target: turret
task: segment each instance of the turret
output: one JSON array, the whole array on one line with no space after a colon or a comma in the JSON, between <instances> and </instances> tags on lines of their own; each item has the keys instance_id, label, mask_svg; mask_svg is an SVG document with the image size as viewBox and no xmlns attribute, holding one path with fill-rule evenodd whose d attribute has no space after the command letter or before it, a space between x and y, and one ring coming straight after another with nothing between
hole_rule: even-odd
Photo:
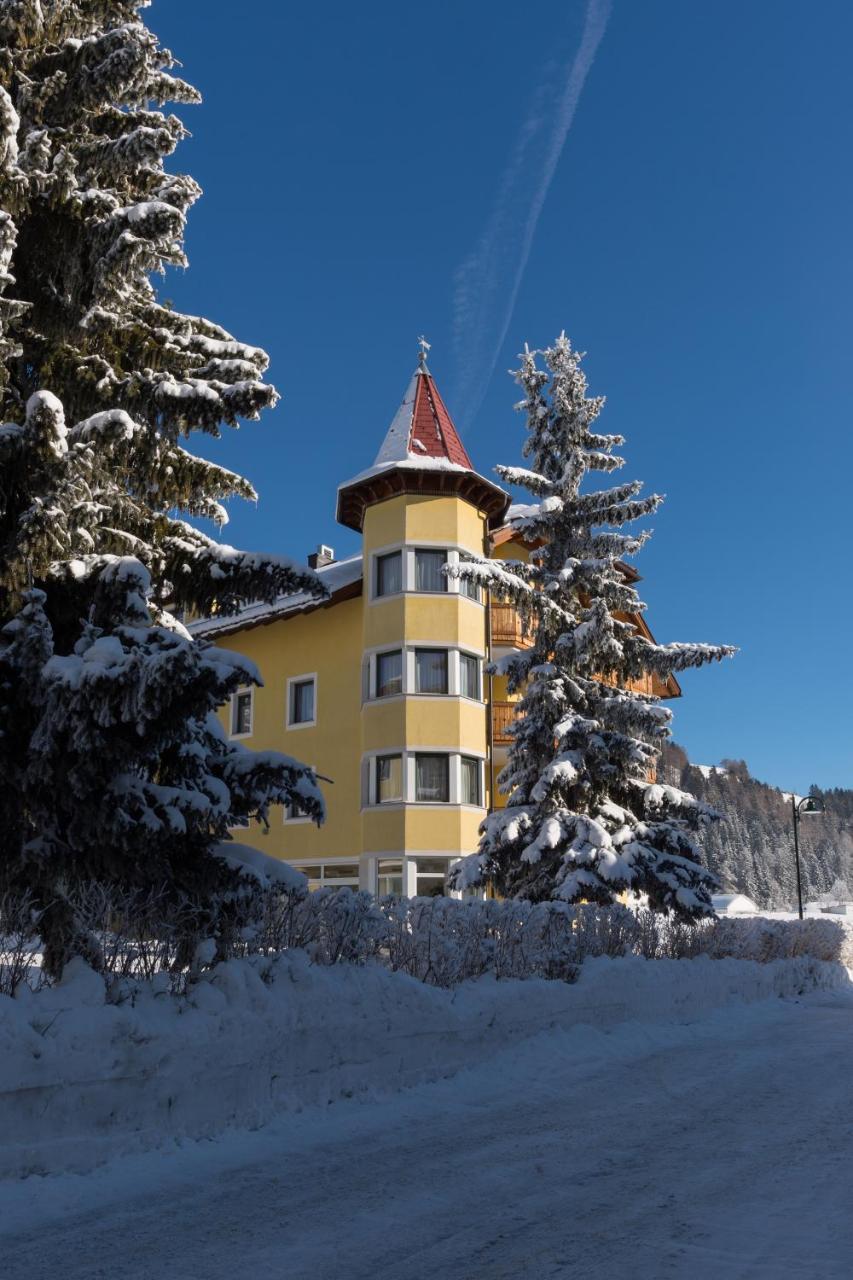
<instances>
[{"instance_id":1,"label":"turret","mask_svg":"<svg viewBox=\"0 0 853 1280\"><path fill-rule=\"evenodd\" d=\"M509 500L504 490L476 472L426 364L425 350L371 468L339 488L337 519L363 536L362 785L362 847L367 859L363 883L374 891L428 892L441 886L448 861L476 847L478 825L486 811L487 710L484 698L483 664L487 645L486 610L478 588L445 576L443 566L467 555L488 553L488 531L502 522Z\"/></svg>"}]
</instances>

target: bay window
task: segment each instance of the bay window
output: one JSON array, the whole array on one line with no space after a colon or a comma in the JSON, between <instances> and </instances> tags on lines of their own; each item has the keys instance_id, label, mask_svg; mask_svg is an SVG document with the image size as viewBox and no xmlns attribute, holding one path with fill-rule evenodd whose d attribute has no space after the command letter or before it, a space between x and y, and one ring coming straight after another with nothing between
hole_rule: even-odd
<instances>
[{"instance_id":1,"label":"bay window","mask_svg":"<svg viewBox=\"0 0 853 1280\"><path fill-rule=\"evenodd\" d=\"M398 593L402 591L402 554L400 550L376 557L376 596L384 596Z\"/></svg>"},{"instance_id":2,"label":"bay window","mask_svg":"<svg viewBox=\"0 0 853 1280\"><path fill-rule=\"evenodd\" d=\"M379 698L402 694L402 650L397 650L391 652L379 654L376 660L376 697Z\"/></svg>"},{"instance_id":3,"label":"bay window","mask_svg":"<svg viewBox=\"0 0 853 1280\"><path fill-rule=\"evenodd\" d=\"M379 804L403 801L403 779L402 756L398 754L378 756L376 760L376 802Z\"/></svg>"},{"instance_id":4,"label":"bay window","mask_svg":"<svg viewBox=\"0 0 853 1280\"><path fill-rule=\"evenodd\" d=\"M415 654L415 692L423 694L446 695L448 691L448 652L444 649L416 649Z\"/></svg>"},{"instance_id":5,"label":"bay window","mask_svg":"<svg viewBox=\"0 0 853 1280\"><path fill-rule=\"evenodd\" d=\"M480 602L482 597L480 584L476 579L465 577L459 578L459 590L460 594L474 601ZM460 557L460 562L470 561L471 557L461 552Z\"/></svg>"},{"instance_id":6,"label":"bay window","mask_svg":"<svg viewBox=\"0 0 853 1280\"><path fill-rule=\"evenodd\" d=\"M460 803L481 806L481 789L480 785L481 773L481 761L476 758L462 756L460 763L461 767L460 790Z\"/></svg>"},{"instance_id":7,"label":"bay window","mask_svg":"<svg viewBox=\"0 0 853 1280\"><path fill-rule=\"evenodd\" d=\"M444 592L448 590L448 579L442 572L442 568L448 560L448 553L444 550L416 549L415 554L415 590L423 592Z\"/></svg>"},{"instance_id":8,"label":"bay window","mask_svg":"<svg viewBox=\"0 0 853 1280\"><path fill-rule=\"evenodd\" d=\"M481 696L480 691L480 663L478 658L464 653L460 655L460 695L469 698L479 700Z\"/></svg>"},{"instance_id":9,"label":"bay window","mask_svg":"<svg viewBox=\"0 0 853 1280\"><path fill-rule=\"evenodd\" d=\"M415 798L416 802L449 803L449 756L444 754L416 754L415 759Z\"/></svg>"}]
</instances>

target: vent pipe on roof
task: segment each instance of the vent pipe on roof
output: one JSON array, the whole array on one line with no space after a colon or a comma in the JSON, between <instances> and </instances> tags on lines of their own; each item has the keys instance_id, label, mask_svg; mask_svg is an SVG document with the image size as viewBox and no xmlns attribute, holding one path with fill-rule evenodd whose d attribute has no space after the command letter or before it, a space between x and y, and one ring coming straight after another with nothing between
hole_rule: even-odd
<instances>
[{"instance_id":1,"label":"vent pipe on roof","mask_svg":"<svg viewBox=\"0 0 853 1280\"><path fill-rule=\"evenodd\" d=\"M318 544L316 551L312 553L308 556L308 564L311 569L317 569L333 563L335 560L334 548L324 544Z\"/></svg>"}]
</instances>

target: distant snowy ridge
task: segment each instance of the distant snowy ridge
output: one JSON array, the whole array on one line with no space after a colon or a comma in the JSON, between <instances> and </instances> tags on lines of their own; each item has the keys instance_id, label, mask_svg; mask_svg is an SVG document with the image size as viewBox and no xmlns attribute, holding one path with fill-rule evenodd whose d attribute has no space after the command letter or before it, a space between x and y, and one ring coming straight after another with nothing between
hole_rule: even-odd
<instances>
[{"instance_id":1,"label":"distant snowy ridge","mask_svg":"<svg viewBox=\"0 0 853 1280\"><path fill-rule=\"evenodd\" d=\"M691 766L699 771L703 777L707 779L714 775L728 776L728 770L721 766L712 766L695 764Z\"/></svg>"},{"instance_id":2,"label":"distant snowy ridge","mask_svg":"<svg viewBox=\"0 0 853 1280\"><path fill-rule=\"evenodd\" d=\"M738 892L754 900L762 910L796 910L797 892L793 837L792 800L799 805L804 794L782 789L754 778L744 760L726 759L717 765L693 764L679 745L667 744L661 761L660 776L666 783L688 789L723 815L723 821L701 833L700 844L704 860L721 880L720 892ZM853 890L853 788L816 789L824 811L799 823L800 863L804 899L813 901L831 893L846 898L836 885Z\"/></svg>"}]
</instances>

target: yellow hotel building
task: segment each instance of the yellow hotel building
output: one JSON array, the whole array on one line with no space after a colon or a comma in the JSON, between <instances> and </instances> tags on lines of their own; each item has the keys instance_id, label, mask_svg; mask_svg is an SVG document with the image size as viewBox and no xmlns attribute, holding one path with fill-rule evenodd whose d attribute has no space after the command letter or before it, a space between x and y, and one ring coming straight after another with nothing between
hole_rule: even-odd
<instances>
[{"instance_id":1,"label":"yellow hotel building","mask_svg":"<svg viewBox=\"0 0 853 1280\"><path fill-rule=\"evenodd\" d=\"M251 657L262 673L263 687L240 690L222 712L228 732L254 748L281 750L309 763L332 782L324 785L328 817L320 829L297 812L271 811L269 830L234 830L233 835L299 867L313 884L360 886L375 893L425 894L443 892L448 865L478 847L478 828L489 807L503 803L495 782L506 757L512 709L503 680L484 674L485 662L525 643L515 612L472 585L445 577L441 566L471 555L526 560L529 548L506 522L510 496L474 468L422 357L372 467L338 488L337 521L362 535L362 552L338 562L326 546L310 558L330 594L322 603L298 595L246 608L235 616L195 621L190 630ZM666 697L680 693L674 680L647 690ZM643 619L630 619L647 634Z\"/></svg>"}]
</instances>

